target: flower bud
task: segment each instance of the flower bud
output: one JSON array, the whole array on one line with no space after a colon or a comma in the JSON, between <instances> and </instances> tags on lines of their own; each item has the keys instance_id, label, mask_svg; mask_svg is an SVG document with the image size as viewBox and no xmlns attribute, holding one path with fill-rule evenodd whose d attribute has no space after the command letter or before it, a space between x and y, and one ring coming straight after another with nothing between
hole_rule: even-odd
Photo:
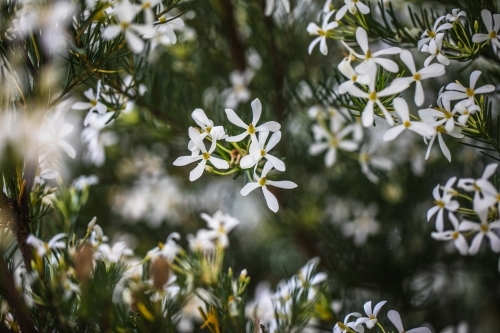
<instances>
[{"instance_id":1,"label":"flower bud","mask_svg":"<svg viewBox=\"0 0 500 333\"><path fill-rule=\"evenodd\" d=\"M75 268L76 274L79 280L83 283L87 281L91 273L93 266L93 256L94 252L90 244L86 242L80 249L77 253L75 259Z\"/></svg>"},{"instance_id":2,"label":"flower bud","mask_svg":"<svg viewBox=\"0 0 500 333\"><path fill-rule=\"evenodd\" d=\"M89 223L87 229L87 233L89 233L93 230L95 225L96 225L96 221L97 219L98 218L94 217L93 218Z\"/></svg>"},{"instance_id":3,"label":"flower bud","mask_svg":"<svg viewBox=\"0 0 500 333\"><path fill-rule=\"evenodd\" d=\"M214 168L208 165L205 165L204 170L205 168L205 171L209 172L213 172L214 169L212 169Z\"/></svg>"},{"instance_id":4,"label":"flower bud","mask_svg":"<svg viewBox=\"0 0 500 333\"><path fill-rule=\"evenodd\" d=\"M150 267L150 274L155 288L159 289L163 289L165 284L168 282L170 275L170 266L168 262L164 257L160 256L156 256L152 261Z\"/></svg>"},{"instance_id":5,"label":"flower bud","mask_svg":"<svg viewBox=\"0 0 500 333\"><path fill-rule=\"evenodd\" d=\"M478 21L476 19L474 22L474 29L477 34L479 27Z\"/></svg>"}]
</instances>

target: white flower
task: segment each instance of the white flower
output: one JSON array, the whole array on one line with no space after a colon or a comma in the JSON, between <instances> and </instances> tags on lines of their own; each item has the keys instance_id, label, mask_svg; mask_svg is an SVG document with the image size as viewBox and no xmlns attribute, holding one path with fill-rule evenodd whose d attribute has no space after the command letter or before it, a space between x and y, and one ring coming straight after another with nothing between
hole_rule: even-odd
<instances>
[{"instance_id":1,"label":"white flower","mask_svg":"<svg viewBox=\"0 0 500 333\"><path fill-rule=\"evenodd\" d=\"M116 135L113 132L109 131L104 132L103 129L110 124L110 119L114 116L114 112L109 112L103 115L95 113L89 113L89 126L83 129L81 133L81 141L86 145L86 149L82 156L84 161L94 164L96 166L102 166L105 161L105 147L115 144L118 139Z\"/></svg>"},{"instance_id":2,"label":"white flower","mask_svg":"<svg viewBox=\"0 0 500 333\"><path fill-rule=\"evenodd\" d=\"M202 109L197 108L192 112L191 116L198 126L200 126L201 132L200 136L203 139L208 136L209 136L218 140L222 139L226 136L224 128L221 126L215 126L212 120L210 120ZM195 143L191 139L188 144L188 148L190 151L194 151L198 149Z\"/></svg>"},{"instance_id":3,"label":"white flower","mask_svg":"<svg viewBox=\"0 0 500 333\"><path fill-rule=\"evenodd\" d=\"M153 23L155 16L155 15L152 8L156 6L161 3L161 0L138 0L142 3L140 9L142 9L144 13L146 23Z\"/></svg>"},{"instance_id":4,"label":"white flower","mask_svg":"<svg viewBox=\"0 0 500 333\"><path fill-rule=\"evenodd\" d=\"M199 251L203 253L212 253L215 249L215 245L212 240L213 232L205 229L201 229L197 231L196 236L191 235L193 234L188 234L186 238L187 238L190 250L194 252Z\"/></svg>"},{"instance_id":5,"label":"white flower","mask_svg":"<svg viewBox=\"0 0 500 333\"><path fill-rule=\"evenodd\" d=\"M314 23L309 23L307 27L307 32L311 35L316 35L320 36L316 38L309 44L308 53L311 54L314 47L320 42L320 51L323 55L327 55L328 51L326 40L327 36L329 35L329 31L334 29L338 27L339 23L335 21L331 22L328 22L332 15L333 15L334 11L333 11L325 15L323 19L322 26L320 27Z\"/></svg>"},{"instance_id":6,"label":"white flower","mask_svg":"<svg viewBox=\"0 0 500 333\"><path fill-rule=\"evenodd\" d=\"M446 66L450 64L450 60L441 52L442 44L444 36L444 33L438 33L430 42L427 46L427 44L422 47L421 52L431 53L430 55L424 62L424 67L427 67L433 59L437 57L437 60L442 64Z\"/></svg>"},{"instance_id":7,"label":"white flower","mask_svg":"<svg viewBox=\"0 0 500 333\"><path fill-rule=\"evenodd\" d=\"M500 230L500 220L493 221L488 223L485 218L481 218L481 223L464 220L460 223L459 231L478 231L471 243L469 250L469 255L474 255L478 253L481 244L484 236L489 237L491 249L496 253L500 252L500 239L493 229Z\"/></svg>"},{"instance_id":8,"label":"white flower","mask_svg":"<svg viewBox=\"0 0 500 333\"><path fill-rule=\"evenodd\" d=\"M158 255L164 257L168 262L172 263L177 255L180 249L178 243L181 238L180 234L176 232L172 232L167 238L165 243L158 246L152 249L147 253L146 258L151 259Z\"/></svg>"},{"instance_id":9,"label":"white flower","mask_svg":"<svg viewBox=\"0 0 500 333\"><path fill-rule=\"evenodd\" d=\"M275 0L266 0L265 15L266 16L270 16L272 13L274 9L275 5ZM288 0L281 0L281 2L287 13L291 12L290 11L290 1Z\"/></svg>"},{"instance_id":10,"label":"white flower","mask_svg":"<svg viewBox=\"0 0 500 333\"><path fill-rule=\"evenodd\" d=\"M203 139L198 131L191 126L189 129L189 136L194 143L198 149L193 155L189 156L183 156L179 157L172 163L176 166L184 166L199 160L201 160L196 168L191 171L189 179L192 181L196 180L201 177L205 168L207 161L210 161L216 168L221 169L228 169L230 164L226 161L211 155L214 151L216 147L216 139L212 137L212 143L210 148L207 152L204 142L203 144Z\"/></svg>"},{"instance_id":11,"label":"white flower","mask_svg":"<svg viewBox=\"0 0 500 333\"><path fill-rule=\"evenodd\" d=\"M251 182L246 184L240 191L241 195L246 196L252 191L261 186L267 205L272 211L276 213L279 209L279 205L277 200L275 196L267 189L267 185L273 186L286 189L292 189L297 187L296 183L289 181L272 181L267 179L266 177L268 173L273 167L270 162L266 162L264 166L260 178L254 171L254 178L257 182Z\"/></svg>"},{"instance_id":12,"label":"white flower","mask_svg":"<svg viewBox=\"0 0 500 333\"><path fill-rule=\"evenodd\" d=\"M262 107L261 103L259 99L254 99L251 104L253 116L252 121L249 125L245 124L235 112L231 109L225 109L226 114L230 122L237 126L242 128L246 130L246 131L236 136L233 136L226 138L226 141L231 142L238 142L244 139L248 135L250 134L253 142L257 139L255 133L259 131L266 131L275 132L279 131L281 127L280 124L274 121L267 122L257 127L257 123L260 119L262 111Z\"/></svg>"},{"instance_id":13,"label":"white flower","mask_svg":"<svg viewBox=\"0 0 500 333\"><path fill-rule=\"evenodd\" d=\"M52 250L58 249L62 249L66 248L66 243L60 239L67 237L65 233L60 233L52 237L47 243L46 243L32 234L29 235L26 241L26 243L34 247L39 257L41 257L46 254L50 254Z\"/></svg>"},{"instance_id":14,"label":"white flower","mask_svg":"<svg viewBox=\"0 0 500 333\"><path fill-rule=\"evenodd\" d=\"M427 30L423 32L417 45L418 49L422 49L420 48L425 44L426 44L436 37L437 37L438 33L438 32L450 29L454 26L450 23L446 23L438 27L439 23L445 18L445 16L441 16L436 20L432 29L433 30Z\"/></svg>"},{"instance_id":15,"label":"white flower","mask_svg":"<svg viewBox=\"0 0 500 333\"><path fill-rule=\"evenodd\" d=\"M99 178L95 175L80 175L80 176L74 179L72 183L72 187L73 187L77 190L83 191L82 190L91 186L99 183Z\"/></svg>"},{"instance_id":16,"label":"white flower","mask_svg":"<svg viewBox=\"0 0 500 333\"><path fill-rule=\"evenodd\" d=\"M359 83L363 85L368 85L370 81L370 76L366 74L360 74L355 72L351 65L351 55L341 61L338 66L339 71L349 80L342 83L338 88L339 93L342 94L346 92L352 86L356 83Z\"/></svg>"},{"instance_id":17,"label":"white flower","mask_svg":"<svg viewBox=\"0 0 500 333\"><path fill-rule=\"evenodd\" d=\"M454 197L451 194L444 192L442 196L440 194L440 186L439 184L433 189L433 194L435 206L429 209L427 213L427 218L428 222L437 212L436 225L436 229L440 232L442 232L444 227L443 214L445 209L452 212L456 211L459 207L459 203L455 200L450 200Z\"/></svg>"},{"instance_id":18,"label":"white flower","mask_svg":"<svg viewBox=\"0 0 500 333\"><path fill-rule=\"evenodd\" d=\"M444 124L444 129L449 133L453 131L455 127L455 121L454 114L458 111L455 109L451 110L450 100L444 99L441 94L437 102L439 108L433 109L431 108L427 109L419 110L419 113L425 114L425 117L431 116L438 119L432 123L434 127L435 126L439 126Z\"/></svg>"},{"instance_id":19,"label":"white flower","mask_svg":"<svg viewBox=\"0 0 500 333\"><path fill-rule=\"evenodd\" d=\"M434 131L432 127L428 124L423 122L415 121L410 121L409 111L407 103L404 99L399 97L394 99L393 105L395 110L399 116L401 120L400 125L393 127L386 131L383 137L383 141L392 141L401 133L406 129L408 129L424 137L428 137L433 135Z\"/></svg>"},{"instance_id":20,"label":"white flower","mask_svg":"<svg viewBox=\"0 0 500 333\"><path fill-rule=\"evenodd\" d=\"M141 25L133 23L133 21L140 9L135 5L131 4L128 0L125 0L118 3L114 11L119 21L119 25L110 25L105 28L103 32L103 38L106 40L110 40L116 37L121 32L123 32L128 45L134 53L141 53L144 48L144 41L136 35L147 35L152 36L156 34L156 31L150 26Z\"/></svg>"},{"instance_id":21,"label":"white flower","mask_svg":"<svg viewBox=\"0 0 500 333\"><path fill-rule=\"evenodd\" d=\"M285 171L285 165L283 161L274 156L269 154L269 151L274 148L281 138L281 133L280 131L273 133L266 146L265 143L270 132L262 131L259 133L259 137L257 141L251 142L249 154L243 157L240 162L240 167L244 169L250 168L255 165L263 158L272 163L273 167L279 171Z\"/></svg>"},{"instance_id":22,"label":"white flower","mask_svg":"<svg viewBox=\"0 0 500 333\"><path fill-rule=\"evenodd\" d=\"M356 31L356 39L359 45L364 53L363 55L358 54L351 48L342 40L343 45L353 54L358 58L364 60L356 69L357 73L369 74L372 63L376 63L388 71L394 73L398 72L398 65L393 61L389 59L385 58L381 58L378 56L384 55L388 55L399 54L402 50L398 47L392 47L380 50L374 53L369 49L369 45L367 33L362 27L358 27Z\"/></svg>"},{"instance_id":23,"label":"white flower","mask_svg":"<svg viewBox=\"0 0 500 333\"><path fill-rule=\"evenodd\" d=\"M485 219L488 209L492 205L496 202L497 191L491 182L487 181L495 172L498 166L495 162L491 164L487 165L480 179L476 179L470 178L460 179L457 186L469 192L475 192L473 202L473 208L476 213L483 219Z\"/></svg>"},{"instance_id":24,"label":"white flower","mask_svg":"<svg viewBox=\"0 0 500 333\"><path fill-rule=\"evenodd\" d=\"M371 68L368 73L370 77L370 81L368 85L369 92L362 91L362 90L355 86L348 87L347 91L350 95L368 100L361 116L363 126L366 127L372 126L374 119L374 105L376 104L382 111L387 122L392 126L394 123L392 117L386 108L382 103L379 98L394 95L401 92L406 89L409 85L401 84L392 84L378 92L375 90L376 72L377 71L376 66L370 66Z\"/></svg>"},{"instance_id":25,"label":"white flower","mask_svg":"<svg viewBox=\"0 0 500 333\"><path fill-rule=\"evenodd\" d=\"M326 0L326 1L323 7L323 12L327 14L333 11L335 11L335 8L332 3L332 0Z\"/></svg>"},{"instance_id":26,"label":"white flower","mask_svg":"<svg viewBox=\"0 0 500 333\"><path fill-rule=\"evenodd\" d=\"M472 40L475 43L481 43L485 41L490 40L496 47L500 47L500 37L498 31L500 28L500 14L496 14L492 15L490 11L486 9L481 10L481 15L485 26L489 34L480 33L473 35Z\"/></svg>"},{"instance_id":27,"label":"white flower","mask_svg":"<svg viewBox=\"0 0 500 333\"><path fill-rule=\"evenodd\" d=\"M394 310L390 310L387 314L387 316L396 328L398 332L399 333L431 333L431 332L428 328L424 327L415 328L407 331L404 330L402 323L401 318L398 312Z\"/></svg>"},{"instance_id":28,"label":"white flower","mask_svg":"<svg viewBox=\"0 0 500 333\"><path fill-rule=\"evenodd\" d=\"M469 100L469 99L461 101L454 106L454 111L455 111L461 114L460 115L457 120L460 125L465 126L466 126L470 115L475 113L475 112L480 110L480 107Z\"/></svg>"},{"instance_id":29,"label":"white flower","mask_svg":"<svg viewBox=\"0 0 500 333\"><path fill-rule=\"evenodd\" d=\"M343 323L339 322L338 321L333 330L333 333L346 333L354 331L360 333L364 333L364 327L361 325L357 325L356 322L348 322L348 321L351 316L360 317L361 317L361 314L356 312L352 312L354 313L349 313L345 318Z\"/></svg>"},{"instance_id":30,"label":"white flower","mask_svg":"<svg viewBox=\"0 0 500 333\"><path fill-rule=\"evenodd\" d=\"M447 91L442 94L442 99L452 100L456 100L469 99L472 103L476 103L475 102L474 98L476 94L483 94L492 92L495 90L495 86L490 84L477 88L475 88L478 79L481 74L481 71L477 70L472 72L470 78L470 87L466 88L462 84L458 83L451 83L446 86Z\"/></svg>"},{"instance_id":31,"label":"white flower","mask_svg":"<svg viewBox=\"0 0 500 333\"><path fill-rule=\"evenodd\" d=\"M158 21L154 22L155 26L154 27L158 33L156 36L161 36L159 42L163 45L176 44L177 40L177 37L174 30L182 30L185 26L184 22L180 17L174 18L170 18L165 14L159 17ZM149 38L155 38L154 34L153 36L146 36Z\"/></svg>"},{"instance_id":32,"label":"white flower","mask_svg":"<svg viewBox=\"0 0 500 333\"><path fill-rule=\"evenodd\" d=\"M117 242L111 247L107 244L100 244L95 254L96 258L113 263L118 262L124 256L133 256L133 250L129 249L124 242Z\"/></svg>"},{"instance_id":33,"label":"white flower","mask_svg":"<svg viewBox=\"0 0 500 333\"><path fill-rule=\"evenodd\" d=\"M368 316L369 317L362 317L356 320L356 325L366 324L367 328L369 329L373 328L377 323L378 321L377 316L379 312L382 307L387 301L382 301L376 304L372 312L372 308L371 301L369 301L364 304L364 308L365 312Z\"/></svg>"},{"instance_id":34,"label":"white flower","mask_svg":"<svg viewBox=\"0 0 500 333\"><path fill-rule=\"evenodd\" d=\"M368 236L377 234L380 224L375 218L377 214L378 210L376 204L372 204L367 207L358 207L354 212L355 220L345 223L342 228L343 235L346 237L353 237L354 244L357 246L360 246L366 243Z\"/></svg>"},{"instance_id":35,"label":"white flower","mask_svg":"<svg viewBox=\"0 0 500 333\"><path fill-rule=\"evenodd\" d=\"M47 114L44 118L44 125L41 132L40 137L41 144L45 149L47 145L49 149L56 144L61 148L67 153L69 157L74 158L76 157L76 152L74 148L67 142L63 139L67 136L73 131L74 126L69 123L63 123L62 125L56 124L53 117Z\"/></svg>"},{"instance_id":36,"label":"white flower","mask_svg":"<svg viewBox=\"0 0 500 333\"><path fill-rule=\"evenodd\" d=\"M417 71L416 70L414 61L411 52L404 49L400 54L401 59L409 69L412 75L411 77L406 77L396 78L393 82L404 82L408 85L416 81L415 98L415 104L420 107L424 102L424 93L421 81L427 79L441 76L445 74L445 66L438 64L432 64Z\"/></svg>"},{"instance_id":37,"label":"white flower","mask_svg":"<svg viewBox=\"0 0 500 333\"><path fill-rule=\"evenodd\" d=\"M331 128L332 132L330 132L318 125L313 125L313 132L318 140L310 145L308 150L309 154L315 156L320 154L324 151L326 151L325 158L325 167L331 167L335 164L337 156L337 150L339 149L347 151L355 151L358 147L358 143L352 140L346 139L344 138L352 132L352 128L346 127L333 133L334 128ZM326 141L322 141L322 139L326 139Z\"/></svg>"},{"instance_id":38,"label":"white flower","mask_svg":"<svg viewBox=\"0 0 500 333\"><path fill-rule=\"evenodd\" d=\"M444 231L440 230L439 232L432 232L431 237L437 240L446 241L453 240L455 247L461 255L467 255L469 248L466 240L464 236L460 232L460 226L458 221L456 217L450 212L448 216L450 221L454 228L454 230Z\"/></svg>"},{"instance_id":39,"label":"white flower","mask_svg":"<svg viewBox=\"0 0 500 333\"><path fill-rule=\"evenodd\" d=\"M447 132L445 128L442 125L436 124L436 120L434 117L434 111L437 110L429 109L423 109L418 112L420 117L422 121L434 127L434 133L430 139L428 145L428 147L425 158L426 160L430 155L430 151L437 136L439 145L442 152L449 162L451 162L451 154L442 137L442 133L445 133L451 136L457 138L461 138L465 136L460 131L456 126L451 132ZM445 108L440 108L443 110Z\"/></svg>"},{"instance_id":40,"label":"white flower","mask_svg":"<svg viewBox=\"0 0 500 333\"><path fill-rule=\"evenodd\" d=\"M76 110L89 110L87 115L84 121L84 126L87 126L89 124L90 118L89 116L95 111L102 115L106 113L107 109L106 105L105 105L99 101L100 95L101 84L100 79L97 84L97 91L95 95L91 87L84 92L85 97L90 101L88 102L77 102L72 105L72 108Z\"/></svg>"},{"instance_id":41,"label":"white flower","mask_svg":"<svg viewBox=\"0 0 500 333\"><path fill-rule=\"evenodd\" d=\"M450 13L446 15L446 20L449 20L447 21L452 22L459 21L460 17L466 17L466 13L458 8L454 8L456 9L453 9L451 15Z\"/></svg>"},{"instance_id":42,"label":"white flower","mask_svg":"<svg viewBox=\"0 0 500 333\"><path fill-rule=\"evenodd\" d=\"M348 11L352 14L355 15L358 11L365 15L369 13L370 11L369 7L365 5L365 4L358 0L344 0L345 5L339 9L337 13L335 18L337 21L342 19Z\"/></svg>"},{"instance_id":43,"label":"white flower","mask_svg":"<svg viewBox=\"0 0 500 333\"><path fill-rule=\"evenodd\" d=\"M217 211L212 217L203 212L200 216L207 222L207 226L211 229L207 235L212 238L218 238L218 243L222 248L227 248L229 244L228 233L236 226L240 224L239 220L227 214L223 214L221 211Z\"/></svg>"},{"instance_id":44,"label":"white flower","mask_svg":"<svg viewBox=\"0 0 500 333\"><path fill-rule=\"evenodd\" d=\"M246 69L246 70L242 72L238 70L231 71L229 79L232 87L228 88L223 91L222 95L226 97L225 103L225 107L230 108L236 108L242 102L247 102L251 96L251 91L247 88L254 75L254 71L250 69Z\"/></svg>"},{"instance_id":45,"label":"white flower","mask_svg":"<svg viewBox=\"0 0 500 333\"><path fill-rule=\"evenodd\" d=\"M370 167L384 171L390 171L393 166L393 162L389 159L385 157L381 156L375 156L374 153L377 147L376 144L372 144L369 146L366 144L361 147L358 158L362 171L368 179L374 183L377 183L379 179L371 170Z\"/></svg>"}]
</instances>

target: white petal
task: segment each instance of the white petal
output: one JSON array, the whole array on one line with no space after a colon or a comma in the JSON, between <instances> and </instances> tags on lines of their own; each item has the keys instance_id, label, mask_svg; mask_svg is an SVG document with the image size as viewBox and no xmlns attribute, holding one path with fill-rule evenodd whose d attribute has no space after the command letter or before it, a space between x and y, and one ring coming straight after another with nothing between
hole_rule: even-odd
<instances>
[{"instance_id":1,"label":"white petal","mask_svg":"<svg viewBox=\"0 0 500 333\"><path fill-rule=\"evenodd\" d=\"M190 181L194 181L200 178L202 175L206 164L206 160L202 160L190 173L189 179Z\"/></svg>"},{"instance_id":2,"label":"white petal","mask_svg":"<svg viewBox=\"0 0 500 333\"><path fill-rule=\"evenodd\" d=\"M276 213L279 209L279 205L277 200L275 196L265 187L267 186L262 186L263 193L268 207L274 212Z\"/></svg>"},{"instance_id":3,"label":"white petal","mask_svg":"<svg viewBox=\"0 0 500 333\"><path fill-rule=\"evenodd\" d=\"M443 154L447 159L450 163L451 161L451 154L442 137L443 136L438 134L438 139L439 145Z\"/></svg>"},{"instance_id":4,"label":"white petal","mask_svg":"<svg viewBox=\"0 0 500 333\"><path fill-rule=\"evenodd\" d=\"M209 159L210 162L218 169L228 169L229 167L229 163L226 161L222 159L215 157L211 156Z\"/></svg>"},{"instance_id":5,"label":"white petal","mask_svg":"<svg viewBox=\"0 0 500 333\"><path fill-rule=\"evenodd\" d=\"M276 157L268 154L267 153L264 157L270 162L272 163L273 167L277 170L282 172L285 171L286 167L285 168L285 163Z\"/></svg>"},{"instance_id":6,"label":"white petal","mask_svg":"<svg viewBox=\"0 0 500 333\"><path fill-rule=\"evenodd\" d=\"M245 155L240 161L240 167L243 169L247 169L255 165L258 161L255 160L252 156L253 155Z\"/></svg>"},{"instance_id":7,"label":"white petal","mask_svg":"<svg viewBox=\"0 0 500 333\"><path fill-rule=\"evenodd\" d=\"M292 189L297 187L297 184L293 183L295 182L287 181L273 181L267 180L266 183L266 185L270 185L276 187L286 189Z\"/></svg>"},{"instance_id":8,"label":"white petal","mask_svg":"<svg viewBox=\"0 0 500 333\"><path fill-rule=\"evenodd\" d=\"M366 31L361 27L358 27L356 31L356 39L359 45L365 54L366 54L369 49L368 39Z\"/></svg>"},{"instance_id":9,"label":"white petal","mask_svg":"<svg viewBox=\"0 0 500 333\"><path fill-rule=\"evenodd\" d=\"M144 44L143 40L128 30L126 30L125 33L125 37L127 41L128 46L130 47L132 51L136 53L140 53L142 52L144 48Z\"/></svg>"},{"instance_id":10,"label":"white petal","mask_svg":"<svg viewBox=\"0 0 500 333\"><path fill-rule=\"evenodd\" d=\"M386 131L383 136L383 141L391 141L393 140L402 133L405 129L404 125L398 125Z\"/></svg>"},{"instance_id":11,"label":"white petal","mask_svg":"<svg viewBox=\"0 0 500 333\"><path fill-rule=\"evenodd\" d=\"M255 128L256 131L263 131L276 132L280 130L281 126L278 122L274 121L269 121Z\"/></svg>"},{"instance_id":12,"label":"white petal","mask_svg":"<svg viewBox=\"0 0 500 333\"><path fill-rule=\"evenodd\" d=\"M238 115L231 109L225 109L225 111L229 121L235 125L239 127L243 128L246 130L248 127L248 125L244 123Z\"/></svg>"},{"instance_id":13,"label":"white petal","mask_svg":"<svg viewBox=\"0 0 500 333\"><path fill-rule=\"evenodd\" d=\"M390 310L387 314L387 316L389 319L400 333L404 331L404 329L402 323L401 318L398 312L394 310Z\"/></svg>"},{"instance_id":14,"label":"white petal","mask_svg":"<svg viewBox=\"0 0 500 333\"><path fill-rule=\"evenodd\" d=\"M76 152L74 148L65 141L58 141L58 145L67 153L69 157L74 158L76 157Z\"/></svg>"},{"instance_id":15,"label":"white petal","mask_svg":"<svg viewBox=\"0 0 500 333\"><path fill-rule=\"evenodd\" d=\"M477 70L473 72L472 72L470 76L470 86L468 86L472 89L474 89L478 79L481 74L481 71Z\"/></svg>"},{"instance_id":16,"label":"white petal","mask_svg":"<svg viewBox=\"0 0 500 333\"><path fill-rule=\"evenodd\" d=\"M198 156L198 159L192 156L181 156L177 158L173 163L174 166L184 166L193 162L194 162L200 158L202 156Z\"/></svg>"},{"instance_id":17,"label":"white petal","mask_svg":"<svg viewBox=\"0 0 500 333\"><path fill-rule=\"evenodd\" d=\"M262 110L262 106L260 101L257 97L257 99L255 99L251 102L251 106L253 114L253 117L252 124L255 126L259 120L261 116Z\"/></svg>"},{"instance_id":18,"label":"white petal","mask_svg":"<svg viewBox=\"0 0 500 333\"><path fill-rule=\"evenodd\" d=\"M258 182L250 182L252 183L248 183L241 189L240 194L243 196L247 196L250 192L254 190L260 186Z\"/></svg>"},{"instance_id":19,"label":"white petal","mask_svg":"<svg viewBox=\"0 0 500 333\"><path fill-rule=\"evenodd\" d=\"M73 109L78 110L87 110L91 108L93 106L90 103L86 102L77 102L72 105L72 107Z\"/></svg>"},{"instance_id":20,"label":"white petal","mask_svg":"<svg viewBox=\"0 0 500 333\"><path fill-rule=\"evenodd\" d=\"M121 31L121 30L120 26L116 25L111 25L107 27L104 30L102 35L105 40L109 40L115 38Z\"/></svg>"}]
</instances>

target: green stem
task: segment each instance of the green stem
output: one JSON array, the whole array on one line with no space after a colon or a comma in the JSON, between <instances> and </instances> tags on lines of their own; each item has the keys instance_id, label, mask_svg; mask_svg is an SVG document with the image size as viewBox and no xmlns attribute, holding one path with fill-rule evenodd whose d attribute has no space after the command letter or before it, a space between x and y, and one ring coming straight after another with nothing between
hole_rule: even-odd
<instances>
[{"instance_id":1,"label":"green stem","mask_svg":"<svg viewBox=\"0 0 500 333\"><path fill-rule=\"evenodd\" d=\"M383 333L387 333L386 332L382 325L377 321L377 326L379 326Z\"/></svg>"}]
</instances>

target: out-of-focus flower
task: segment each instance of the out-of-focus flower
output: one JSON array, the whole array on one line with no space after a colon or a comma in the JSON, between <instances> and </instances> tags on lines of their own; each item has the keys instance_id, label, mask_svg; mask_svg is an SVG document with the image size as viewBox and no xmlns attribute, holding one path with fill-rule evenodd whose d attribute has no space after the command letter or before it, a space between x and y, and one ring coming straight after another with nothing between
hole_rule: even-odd
<instances>
[{"instance_id":1,"label":"out-of-focus flower","mask_svg":"<svg viewBox=\"0 0 500 333\"><path fill-rule=\"evenodd\" d=\"M50 254L52 250L66 248L66 243L60 240L66 237L66 233L60 233L52 237L47 243L46 243L32 234L29 235L26 241L26 243L34 247L39 257L41 257L46 254Z\"/></svg>"},{"instance_id":2,"label":"out-of-focus flower","mask_svg":"<svg viewBox=\"0 0 500 333\"><path fill-rule=\"evenodd\" d=\"M348 10L351 14L356 15L358 11L365 15L369 13L370 11L369 7L365 5L365 4L358 0L344 0L345 5L339 9L339 10L336 15L335 20L340 20L344 17Z\"/></svg>"},{"instance_id":3,"label":"out-of-focus flower","mask_svg":"<svg viewBox=\"0 0 500 333\"><path fill-rule=\"evenodd\" d=\"M249 100L251 96L251 92L248 87L254 75L254 71L250 69L246 69L246 70L242 72L238 70L235 70L230 73L229 80L232 86L226 89L222 92L222 96L225 96L225 107L232 109L238 107L240 103L245 102Z\"/></svg>"},{"instance_id":4,"label":"out-of-focus flower","mask_svg":"<svg viewBox=\"0 0 500 333\"><path fill-rule=\"evenodd\" d=\"M424 327L415 328L407 331L404 330L401 318L398 312L394 310L390 310L387 315L389 319L397 329L398 333L406 333L404 332L413 333L431 333L431 332L428 328Z\"/></svg>"}]
</instances>

